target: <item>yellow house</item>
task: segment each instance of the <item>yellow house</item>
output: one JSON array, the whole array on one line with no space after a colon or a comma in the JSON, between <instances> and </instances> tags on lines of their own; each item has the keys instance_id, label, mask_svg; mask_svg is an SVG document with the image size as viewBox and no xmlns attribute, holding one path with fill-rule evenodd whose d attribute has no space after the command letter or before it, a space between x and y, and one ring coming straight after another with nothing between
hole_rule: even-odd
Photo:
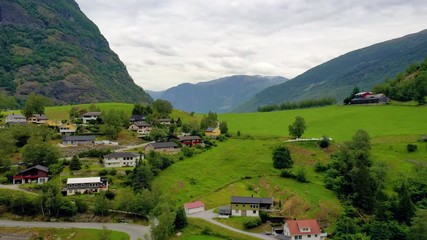
<instances>
[{"instance_id":1,"label":"yellow house","mask_svg":"<svg viewBox=\"0 0 427 240\"><path fill-rule=\"evenodd\" d=\"M211 137L216 137L220 135L221 133L220 129L218 128L220 127L210 127L205 130L205 135Z\"/></svg>"}]
</instances>

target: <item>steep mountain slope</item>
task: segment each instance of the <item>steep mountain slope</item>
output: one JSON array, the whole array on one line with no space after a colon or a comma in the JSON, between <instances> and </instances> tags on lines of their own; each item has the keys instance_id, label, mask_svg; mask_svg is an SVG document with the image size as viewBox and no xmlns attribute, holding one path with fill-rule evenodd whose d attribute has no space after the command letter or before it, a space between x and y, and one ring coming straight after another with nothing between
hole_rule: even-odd
<instances>
[{"instance_id":1,"label":"steep mountain slope","mask_svg":"<svg viewBox=\"0 0 427 240\"><path fill-rule=\"evenodd\" d=\"M222 78L206 82L202 82L195 84L185 83L169 89L164 92L160 98L170 101L174 107L183 110L204 113L209 111L220 112L224 112L231 111L236 106L251 98L258 92L267 87L287 81L287 79L280 77L257 76L238 75Z\"/></svg>"},{"instance_id":2,"label":"steep mountain slope","mask_svg":"<svg viewBox=\"0 0 427 240\"><path fill-rule=\"evenodd\" d=\"M402 71L410 65L414 63L423 61L427 56L427 29L418 33L409 35L396 39L380 43L361 49L350 52L313 68L287 82L274 86L268 88L255 95L255 97L237 108L237 111L255 111L256 107L274 103L281 103L287 101L328 97L334 97L340 100L350 93L354 86L358 86L362 90L369 90L375 85L395 76L398 72Z\"/></svg>"},{"instance_id":3,"label":"steep mountain slope","mask_svg":"<svg viewBox=\"0 0 427 240\"><path fill-rule=\"evenodd\" d=\"M102 35L96 25L83 14L74 0L0 0L0 91L5 91L21 100L25 99L29 93L33 92L47 96L59 104L110 101L125 102L151 102L150 96L134 83L123 64L115 53L110 50L108 43Z\"/></svg>"}]
</instances>

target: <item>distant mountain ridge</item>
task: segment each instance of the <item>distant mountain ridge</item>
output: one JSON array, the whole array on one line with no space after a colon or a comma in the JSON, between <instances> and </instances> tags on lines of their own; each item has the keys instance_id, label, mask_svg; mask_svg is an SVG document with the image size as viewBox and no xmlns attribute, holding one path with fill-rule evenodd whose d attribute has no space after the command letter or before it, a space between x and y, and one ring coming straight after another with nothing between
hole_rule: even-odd
<instances>
[{"instance_id":1,"label":"distant mountain ridge","mask_svg":"<svg viewBox=\"0 0 427 240\"><path fill-rule=\"evenodd\" d=\"M117 102L151 102L151 97L135 84L117 55L109 48L109 44L101 34L97 26L86 17L79 8L78 4L73 0L0 0L0 91L15 96L20 102L25 100L30 93L40 94L50 98L55 104L69 104L112 101Z\"/></svg>"},{"instance_id":2,"label":"distant mountain ridge","mask_svg":"<svg viewBox=\"0 0 427 240\"><path fill-rule=\"evenodd\" d=\"M417 33L380 43L364 48L350 52L319 65L309 70L287 82L267 88L257 94L250 100L236 108L236 111L256 111L257 107L272 104L279 104L284 102L329 97L333 97L341 100L351 93L354 86L358 86L362 91L371 89L374 85L383 82L387 79L392 78L398 73L402 71L412 64L422 62L427 56L427 29Z\"/></svg>"},{"instance_id":3,"label":"distant mountain ridge","mask_svg":"<svg viewBox=\"0 0 427 240\"><path fill-rule=\"evenodd\" d=\"M287 81L287 79L279 76L261 76L235 75L205 82L201 82L194 84L188 83L184 83L166 90L159 96L152 95L153 98L157 97L171 102L175 108L181 109L185 111L194 112L205 113L209 111L219 112L228 112L232 110L238 105L246 101L252 97L258 92L270 86L278 84Z\"/></svg>"}]
</instances>

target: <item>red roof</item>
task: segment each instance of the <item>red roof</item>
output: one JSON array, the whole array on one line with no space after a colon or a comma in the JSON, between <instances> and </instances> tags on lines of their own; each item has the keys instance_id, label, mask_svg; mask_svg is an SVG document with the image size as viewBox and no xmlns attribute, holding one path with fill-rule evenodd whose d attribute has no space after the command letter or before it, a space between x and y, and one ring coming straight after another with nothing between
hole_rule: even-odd
<instances>
[{"instance_id":1,"label":"red roof","mask_svg":"<svg viewBox=\"0 0 427 240\"><path fill-rule=\"evenodd\" d=\"M293 235L314 234L320 234L321 232L320 228L318 224L317 220L313 219L309 220L291 220L286 222L288 226L290 233L293 237ZM309 228L309 231L303 231L305 232L300 231L304 228Z\"/></svg>"},{"instance_id":2,"label":"red roof","mask_svg":"<svg viewBox=\"0 0 427 240\"><path fill-rule=\"evenodd\" d=\"M185 209L191 209L195 208L204 207L204 203L200 201L197 201L193 202L184 204Z\"/></svg>"}]
</instances>

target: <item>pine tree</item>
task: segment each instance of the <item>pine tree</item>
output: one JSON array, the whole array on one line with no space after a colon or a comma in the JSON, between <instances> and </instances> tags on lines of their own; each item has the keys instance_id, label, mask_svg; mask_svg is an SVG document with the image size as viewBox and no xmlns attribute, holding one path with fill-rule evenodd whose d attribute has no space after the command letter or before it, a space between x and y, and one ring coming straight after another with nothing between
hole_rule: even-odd
<instances>
[{"instance_id":1,"label":"pine tree","mask_svg":"<svg viewBox=\"0 0 427 240\"><path fill-rule=\"evenodd\" d=\"M81 169L81 165L82 165L79 159L76 155L74 155L71 160L70 163L70 169L73 170L79 170Z\"/></svg>"}]
</instances>

